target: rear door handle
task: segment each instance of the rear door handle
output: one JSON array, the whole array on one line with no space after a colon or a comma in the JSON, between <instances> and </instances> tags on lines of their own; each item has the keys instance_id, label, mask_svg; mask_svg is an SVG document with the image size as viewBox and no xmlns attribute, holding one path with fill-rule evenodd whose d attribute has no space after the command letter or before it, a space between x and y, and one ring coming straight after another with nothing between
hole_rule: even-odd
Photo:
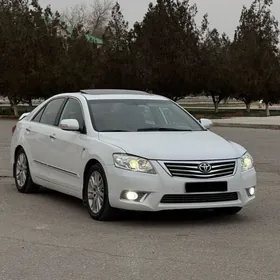
<instances>
[{"instance_id":1,"label":"rear door handle","mask_svg":"<svg viewBox=\"0 0 280 280\"><path fill-rule=\"evenodd\" d=\"M50 135L49 137L54 140L55 139L56 139L55 135Z\"/></svg>"},{"instance_id":2,"label":"rear door handle","mask_svg":"<svg viewBox=\"0 0 280 280\"><path fill-rule=\"evenodd\" d=\"M27 133L28 132L31 132L31 129L30 128L26 128Z\"/></svg>"}]
</instances>

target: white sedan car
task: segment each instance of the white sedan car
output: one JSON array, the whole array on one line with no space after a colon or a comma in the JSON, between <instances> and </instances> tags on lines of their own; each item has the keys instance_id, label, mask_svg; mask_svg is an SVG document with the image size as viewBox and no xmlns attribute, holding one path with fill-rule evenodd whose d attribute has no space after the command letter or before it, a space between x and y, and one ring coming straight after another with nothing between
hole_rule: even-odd
<instances>
[{"instance_id":1,"label":"white sedan car","mask_svg":"<svg viewBox=\"0 0 280 280\"><path fill-rule=\"evenodd\" d=\"M235 214L255 198L256 174L252 157L242 146L227 140L209 131L212 121L204 119L198 121L176 103L164 97L139 91L119 90L86 90L76 93L59 94L45 101L30 113L22 116L13 130L11 145L11 158L16 186L21 193L28 193L36 191L42 186L82 199L90 214L95 220L109 220L120 209L143 211L153 211L183 209L213 209L226 214Z\"/></svg>"}]
</instances>

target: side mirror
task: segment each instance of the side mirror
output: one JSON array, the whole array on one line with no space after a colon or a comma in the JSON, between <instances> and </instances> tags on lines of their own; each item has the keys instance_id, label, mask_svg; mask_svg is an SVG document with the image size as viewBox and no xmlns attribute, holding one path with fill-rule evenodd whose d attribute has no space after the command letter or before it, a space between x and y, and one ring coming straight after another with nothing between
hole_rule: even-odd
<instances>
[{"instance_id":1,"label":"side mirror","mask_svg":"<svg viewBox=\"0 0 280 280\"><path fill-rule=\"evenodd\" d=\"M78 121L75 119L65 119L60 122L59 126L62 130L71 131L79 131L80 129L80 127Z\"/></svg>"},{"instance_id":2,"label":"side mirror","mask_svg":"<svg viewBox=\"0 0 280 280\"><path fill-rule=\"evenodd\" d=\"M202 118L201 120L200 118L200 122L204 128L205 127L206 129L210 129L213 125L212 121L211 120Z\"/></svg>"},{"instance_id":3,"label":"side mirror","mask_svg":"<svg viewBox=\"0 0 280 280\"><path fill-rule=\"evenodd\" d=\"M28 111L27 113L24 113L19 117L18 121L20 121L26 117L30 114Z\"/></svg>"}]
</instances>

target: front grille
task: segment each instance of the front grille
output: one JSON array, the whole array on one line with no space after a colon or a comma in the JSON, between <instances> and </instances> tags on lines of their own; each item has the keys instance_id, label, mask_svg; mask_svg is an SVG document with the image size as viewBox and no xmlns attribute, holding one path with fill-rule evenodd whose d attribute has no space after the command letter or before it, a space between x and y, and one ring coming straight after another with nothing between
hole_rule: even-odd
<instances>
[{"instance_id":1,"label":"front grille","mask_svg":"<svg viewBox=\"0 0 280 280\"><path fill-rule=\"evenodd\" d=\"M176 177L193 178L204 179L211 178L215 178L234 175L236 161L211 161L209 162L166 162L164 163L167 168L171 174L171 175ZM207 172L202 172L199 168L201 164L206 164L210 165L210 171L208 167Z\"/></svg>"},{"instance_id":2,"label":"front grille","mask_svg":"<svg viewBox=\"0 0 280 280\"><path fill-rule=\"evenodd\" d=\"M225 193L205 194L180 194L164 195L162 199L161 198L161 203L165 204L190 203L206 203L217 202L234 201L238 200L238 196L237 192L233 192L229 193Z\"/></svg>"}]
</instances>

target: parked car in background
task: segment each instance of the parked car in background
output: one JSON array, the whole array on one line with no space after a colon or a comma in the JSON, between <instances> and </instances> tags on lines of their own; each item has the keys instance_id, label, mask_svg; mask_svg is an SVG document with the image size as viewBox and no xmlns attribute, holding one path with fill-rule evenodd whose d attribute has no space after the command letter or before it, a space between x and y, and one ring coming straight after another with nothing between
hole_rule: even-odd
<instances>
[{"instance_id":1,"label":"parked car in background","mask_svg":"<svg viewBox=\"0 0 280 280\"><path fill-rule=\"evenodd\" d=\"M38 191L39 185L82 199L92 217L97 220L107 220L113 217L118 209L142 211L154 211L184 209L211 209L228 214L235 214L255 198L256 174L251 155L240 145L225 139L208 130L212 124L210 120L197 120L176 103L164 97L139 91L119 90L85 90L80 92L60 94L52 97L41 104L29 114L25 114L13 129L11 145L11 159L15 181L18 190L23 193Z\"/></svg>"}]
</instances>

